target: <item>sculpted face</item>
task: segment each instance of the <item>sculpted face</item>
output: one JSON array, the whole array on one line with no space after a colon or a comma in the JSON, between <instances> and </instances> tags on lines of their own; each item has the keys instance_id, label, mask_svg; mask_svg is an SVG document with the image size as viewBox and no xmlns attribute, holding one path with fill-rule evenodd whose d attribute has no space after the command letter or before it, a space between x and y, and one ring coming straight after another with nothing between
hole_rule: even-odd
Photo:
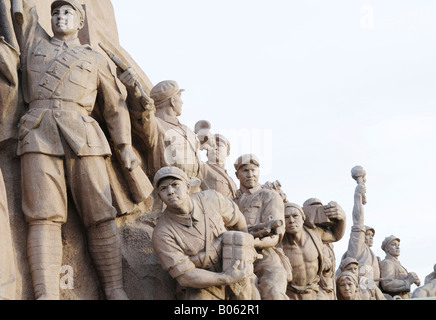
<instances>
[{"instance_id":1,"label":"sculpted face","mask_svg":"<svg viewBox=\"0 0 436 320\"><path fill-rule=\"evenodd\" d=\"M182 208L186 203L189 199L189 187L185 182L178 179L173 178L169 177L170 178L163 179L160 183L158 187L158 192L161 199L166 204L168 208L175 210Z\"/></svg>"},{"instance_id":2,"label":"sculpted face","mask_svg":"<svg viewBox=\"0 0 436 320\"><path fill-rule=\"evenodd\" d=\"M255 187L258 185L259 175L259 167L253 164L249 164L242 166L236 173L238 179L239 179L241 186L246 187L244 188L250 189Z\"/></svg>"},{"instance_id":3,"label":"sculpted face","mask_svg":"<svg viewBox=\"0 0 436 320\"><path fill-rule=\"evenodd\" d=\"M55 37L59 38L60 37L76 37L79 30L82 28L83 24L80 18L79 14L74 8L69 5L63 5L56 8L52 11L52 20L51 18L52 29Z\"/></svg>"},{"instance_id":4,"label":"sculpted face","mask_svg":"<svg viewBox=\"0 0 436 320\"><path fill-rule=\"evenodd\" d=\"M338 282L340 292L342 296L345 300L350 300L354 299L354 298L357 288L354 282L351 277L344 277Z\"/></svg>"},{"instance_id":5,"label":"sculpted face","mask_svg":"<svg viewBox=\"0 0 436 320\"><path fill-rule=\"evenodd\" d=\"M216 164L225 164L227 156L228 156L228 149L227 144L221 141L217 141L216 143L216 147L213 149L208 150L207 154L208 160L209 163Z\"/></svg>"},{"instance_id":6,"label":"sculpted face","mask_svg":"<svg viewBox=\"0 0 436 320\"><path fill-rule=\"evenodd\" d=\"M354 263L351 263L345 267L344 270L345 271L349 271L351 272L357 276L359 275L359 270L358 265Z\"/></svg>"},{"instance_id":7,"label":"sculpted face","mask_svg":"<svg viewBox=\"0 0 436 320\"><path fill-rule=\"evenodd\" d=\"M285 223L286 233L293 234L300 232L303 228L304 221L301 213L297 208L293 207L286 207L285 212Z\"/></svg>"},{"instance_id":8,"label":"sculpted face","mask_svg":"<svg viewBox=\"0 0 436 320\"><path fill-rule=\"evenodd\" d=\"M181 97L181 92L175 94L172 99L174 109L176 116L180 116L182 112L183 101Z\"/></svg>"},{"instance_id":9,"label":"sculpted face","mask_svg":"<svg viewBox=\"0 0 436 320\"><path fill-rule=\"evenodd\" d=\"M365 243L369 246L367 247L371 247L373 246L373 242L374 234L372 230L368 230L365 235Z\"/></svg>"},{"instance_id":10,"label":"sculpted face","mask_svg":"<svg viewBox=\"0 0 436 320\"><path fill-rule=\"evenodd\" d=\"M387 251L390 255L394 257L398 257L400 254L400 243L398 240L394 240L390 242L387 247Z\"/></svg>"}]
</instances>

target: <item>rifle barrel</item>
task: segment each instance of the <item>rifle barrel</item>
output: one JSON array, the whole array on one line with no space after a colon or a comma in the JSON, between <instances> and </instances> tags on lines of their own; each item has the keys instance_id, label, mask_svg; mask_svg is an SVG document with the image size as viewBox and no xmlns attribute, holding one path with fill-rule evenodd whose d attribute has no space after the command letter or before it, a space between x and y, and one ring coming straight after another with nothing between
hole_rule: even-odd
<instances>
[{"instance_id":1,"label":"rifle barrel","mask_svg":"<svg viewBox=\"0 0 436 320\"><path fill-rule=\"evenodd\" d=\"M106 46L103 43L99 42L99 45L102 49L109 57L122 71L126 71L128 68L128 66L118 57Z\"/></svg>"},{"instance_id":2,"label":"rifle barrel","mask_svg":"<svg viewBox=\"0 0 436 320\"><path fill-rule=\"evenodd\" d=\"M20 25L24 24L24 17L23 0L12 0L12 11L16 22Z\"/></svg>"}]
</instances>

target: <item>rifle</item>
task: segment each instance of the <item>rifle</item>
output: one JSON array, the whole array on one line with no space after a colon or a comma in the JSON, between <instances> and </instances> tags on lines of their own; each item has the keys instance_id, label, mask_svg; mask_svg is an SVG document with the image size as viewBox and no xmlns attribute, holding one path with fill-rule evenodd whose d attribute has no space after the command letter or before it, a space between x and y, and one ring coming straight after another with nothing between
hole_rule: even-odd
<instances>
[{"instance_id":1,"label":"rifle","mask_svg":"<svg viewBox=\"0 0 436 320\"><path fill-rule=\"evenodd\" d=\"M23 0L12 0L12 12L17 23L17 24L22 25L24 24L24 16L23 11L24 13L23 4Z\"/></svg>"},{"instance_id":2,"label":"rifle","mask_svg":"<svg viewBox=\"0 0 436 320\"><path fill-rule=\"evenodd\" d=\"M385 278L373 278L372 280L375 282L379 282L392 281L393 279L393 277L389 277Z\"/></svg>"},{"instance_id":3,"label":"rifle","mask_svg":"<svg viewBox=\"0 0 436 320\"><path fill-rule=\"evenodd\" d=\"M146 200L151 194L153 190L153 186L144 172L140 166L131 171L121 167L121 171L124 172L124 176L128 183L132 196L134 203L138 204ZM130 67L125 63L104 45L100 41L99 45L102 49L111 59L122 71L125 71ZM137 79L135 84L140 91L142 96L147 102L147 104L154 105L154 101L148 96L141 84ZM113 176L112 179L115 180L117 179L116 174L110 171ZM120 153L118 149L116 154L119 159Z\"/></svg>"},{"instance_id":4,"label":"rifle","mask_svg":"<svg viewBox=\"0 0 436 320\"><path fill-rule=\"evenodd\" d=\"M117 56L108 48L103 43L99 42L99 45L102 49L109 57L123 72L127 70L130 67ZM149 97L142 85L138 80L135 80L135 85L138 89L140 91L141 95L145 100L147 105L152 105L154 104L154 100Z\"/></svg>"},{"instance_id":5,"label":"rifle","mask_svg":"<svg viewBox=\"0 0 436 320\"><path fill-rule=\"evenodd\" d=\"M263 223L248 226L248 232L255 238L263 239L264 238L278 234L277 229L282 226L283 226L283 221L281 220L272 220L272 219L268 221Z\"/></svg>"}]
</instances>

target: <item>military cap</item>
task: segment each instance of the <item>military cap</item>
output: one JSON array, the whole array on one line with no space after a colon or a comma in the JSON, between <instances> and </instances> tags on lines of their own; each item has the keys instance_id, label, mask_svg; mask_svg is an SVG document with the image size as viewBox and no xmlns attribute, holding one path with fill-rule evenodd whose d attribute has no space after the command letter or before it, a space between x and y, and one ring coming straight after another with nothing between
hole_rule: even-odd
<instances>
[{"instance_id":1,"label":"military cap","mask_svg":"<svg viewBox=\"0 0 436 320\"><path fill-rule=\"evenodd\" d=\"M383 240L381 248L382 248L382 250L386 252L386 249L389 244L393 241L395 240L400 241L400 239L399 238L394 236L395 235L390 235L392 236L387 237Z\"/></svg>"},{"instance_id":2,"label":"military cap","mask_svg":"<svg viewBox=\"0 0 436 320\"><path fill-rule=\"evenodd\" d=\"M249 164L253 164L259 167L260 166L260 162L258 157L256 155L252 154L244 154L238 158L234 164L235 169L238 170L243 166Z\"/></svg>"},{"instance_id":3,"label":"military cap","mask_svg":"<svg viewBox=\"0 0 436 320\"><path fill-rule=\"evenodd\" d=\"M83 21L85 20L85 12L82 6L78 1L74 0L56 0L52 2L51 7L51 11L52 13L54 9L59 7L63 5L69 5L75 9L80 14L82 22Z\"/></svg>"},{"instance_id":4,"label":"military cap","mask_svg":"<svg viewBox=\"0 0 436 320\"><path fill-rule=\"evenodd\" d=\"M369 231L370 229L372 231L375 236L375 229L374 228L369 226L365 226L365 232Z\"/></svg>"},{"instance_id":5,"label":"military cap","mask_svg":"<svg viewBox=\"0 0 436 320\"><path fill-rule=\"evenodd\" d=\"M185 91L184 89L179 89L179 87L176 81L170 80L166 80L159 83L152 88L150 92L150 96L154 101L156 106L157 105L158 105L165 101L174 95L174 94L179 93Z\"/></svg>"},{"instance_id":6,"label":"military cap","mask_svg":"<svg viewBox=\"0 0 436 320\"><path fill-rule=\"evenodd\" d=\"M165 178L172 177L185 182L189 185L189 179L185 172L179 168L178 167L170 166L166 167L164 167L157 171L154 178L154 187L157 188L159 184L160 181Z\"/></svg>"},{"instance_id":7,"label":"military cap","mask_svg":"<svg viewBox=\"0 0 436 320\"><path fill-rule=\"evenodd\" d=\"M357 265L359 264L357 260L356 259L351 257L346 257L348 258L343 259L340 264L340 270L343 271L344 271L347 266L351 264L355 264Z\"/></svg>"},{"instance_id":8,"label":"military cap","mask_svg":"<svg viewBox=\"0 0 436 320\"><path fill-rule=\"evenodd\" d=\"M358 283L358 278L353 272L349 271L345 271L340 273L336 281L338 283L340 283L341 282L343 278L351 278L353 281L356 287L358 288L359 282Z\"/></svg>"},{"instance_id":9,"label":"military cap","mask_svg":"<svg viewBox=\"0 0 436 320\"><path fill-rule=\"evenodd\" d=\"M292 203L288 202L284 204L285 208L285 216L288 216L288 214L286 214L286 208L290 207L295 208L299 211L302 217L303 221L306 220L306 216L303 209L297 204Z\"/></svg>"}]
</instances>

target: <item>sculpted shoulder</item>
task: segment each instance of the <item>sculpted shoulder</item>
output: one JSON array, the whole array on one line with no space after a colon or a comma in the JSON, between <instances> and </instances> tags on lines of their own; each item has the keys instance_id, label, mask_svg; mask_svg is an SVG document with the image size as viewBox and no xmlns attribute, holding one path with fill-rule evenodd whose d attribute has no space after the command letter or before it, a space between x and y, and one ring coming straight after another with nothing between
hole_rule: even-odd
<instances>
[{"instance_id":1,"label":"sculpted shoulder","mask_svg":"<svg viewBox=\"0 0 436 320\"><path fill-rule=\"evenodd\" d=\"M283 200L281 196L275 191L268 189L262 188L259 192L261 195L265 200L270 200L279 203L283 204Z\"/></svg>"},{"instance_id":2,"label":"sculpted shoulder","mask_svg":"<svg viewBox=\"0 0 436 320\"><path fill-rule=\"evenodd\" d=\"M108 65L109 63L108 59L106 59L106 57L98 51L94 49L88 44L84 44L83 46L82 44L80 48L86 55L91 54L92 54L92 58L95 59L98 64Z\"/></svg>"},{"instance_id":3,"label":"sculpted shoulder","mask_svg":"<svg viewBox=\"0 0 436 320\"><path fill-rule=\"evenodd\" d=\"M198 198L200 195L201 194L204 198L212 200L217 198L224 197L218 192L216 190L210 189L211 190L206 190L199 193L194 194L190 197L194 198Z\"/></svg>"},{"instance_id":4,"label":"sculpted shoulder","mask_svg":"<svg viewBox=\"0 0 436 320\"><path fill-rule=\"evenodd\" d=\"M168 214L164 211L160 216L157 221L153 233L153 237L157 237L161 235L166 232L169 228L170 218Z\"/></svg>"}]
</instances>

